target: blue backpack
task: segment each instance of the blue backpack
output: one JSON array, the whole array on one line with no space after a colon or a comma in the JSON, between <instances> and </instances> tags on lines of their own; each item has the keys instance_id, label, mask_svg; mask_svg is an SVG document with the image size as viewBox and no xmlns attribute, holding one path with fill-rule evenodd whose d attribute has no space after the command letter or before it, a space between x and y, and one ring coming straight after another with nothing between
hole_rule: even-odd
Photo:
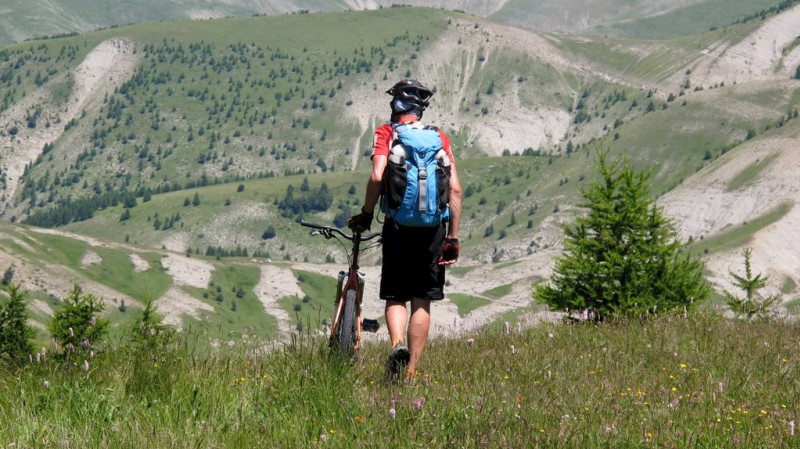
<instances>
[{"instance_id":1,"label":"blue backpack","mask_svg":"<svg viewBox=\"0 0 800 449\"><path fill-rule=\"evenodd\" d=\"M437 128L415 122L408 124L392 124L395 137L390 151L381 206L381 210L389 216L398 224L411 227L431 227L436 226L449 217L448 204L449 200L450 160L443 148L442 141Z\"/></svg>"}]
</instances>

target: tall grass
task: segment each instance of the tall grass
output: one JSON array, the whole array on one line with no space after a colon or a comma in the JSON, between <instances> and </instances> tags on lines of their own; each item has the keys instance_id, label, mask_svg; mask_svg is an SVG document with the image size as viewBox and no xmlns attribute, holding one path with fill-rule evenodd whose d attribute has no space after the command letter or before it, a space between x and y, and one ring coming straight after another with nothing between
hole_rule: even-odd
<instances>
[{"instance_id":1,"label":"tall grass","mask_svg":"<svg viewBox=\"0 0 800 449\"><path fill-rule=\"evenodd\" d=\"M519 331L485 330L458 338L433 340L427 349L417 382L392 383L384 380L382 363L388 349L386 343L367 344L360 359L352 365L330 358L321 338L304 334L285 344L272 343L268 352L254 352L251 347L237 347L214 353L198 353L186 344L156 356L114 347L91 358L64 361L50 355L21 367L5 367L0 374L0 444L4 447L227 447L460 447L798 447L793 425L798 422L800 375L798 367L799 325L791 321L732 321L711 313L687 317L666 317L648 322L630 322L598 326L543 324Z\"/></svg>"}]
</instances>

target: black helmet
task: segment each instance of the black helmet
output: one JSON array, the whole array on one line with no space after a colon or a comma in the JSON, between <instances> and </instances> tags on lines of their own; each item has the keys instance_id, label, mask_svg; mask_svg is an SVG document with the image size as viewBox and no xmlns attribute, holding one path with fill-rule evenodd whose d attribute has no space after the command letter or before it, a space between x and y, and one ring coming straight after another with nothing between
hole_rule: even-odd
<instances>
[{"instance_id":1,"label":"black helmet","mask_svg":"<svg viewBox=\"0 0 800 449\"><path fill-rule=\"evenodd\" d=\"M414 113L421 117L423 112L429 104L429 101L433 94L431 90L416 80L404 79L395 84L393 87L385 92L393 96L393 98L390 104L393 114L408 113Z\"/></svg>"}]
</instances>

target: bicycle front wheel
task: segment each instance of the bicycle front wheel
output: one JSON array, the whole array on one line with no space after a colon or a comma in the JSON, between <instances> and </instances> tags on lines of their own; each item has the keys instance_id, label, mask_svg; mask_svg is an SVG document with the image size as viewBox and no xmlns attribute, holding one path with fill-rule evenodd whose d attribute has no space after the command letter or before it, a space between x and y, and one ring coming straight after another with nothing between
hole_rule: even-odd
<instances>
[{"instance_id":1,"label":"bicycle front wheel","mask_svg":"<svg viewBox=\"0 0 800 449\"><path fill-rule=\"evenodd\" d=\"M338 325L335 339L336 347L341 354L352 356L355 354L357 334L357 292L353 289L349 289L346 293L340 319Z\"/></svg>"}]
</instances>

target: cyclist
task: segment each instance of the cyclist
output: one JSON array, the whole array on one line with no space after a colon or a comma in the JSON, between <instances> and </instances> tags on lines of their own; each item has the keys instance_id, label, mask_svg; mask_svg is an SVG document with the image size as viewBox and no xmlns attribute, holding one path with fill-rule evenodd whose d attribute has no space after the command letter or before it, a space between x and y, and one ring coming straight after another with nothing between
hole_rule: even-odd
<instances>
[{"instance_id":1,"label":"cyclist","mask_svg":"<svg viewBox=\"0 0 800 449\"><path fill-rule=\"evenodd\" d=\"M444 299L445 266L455 263L459 255L459 224L461 212L462 191L448 137L443 131L438 131L451 167L449 186L449 218L433 227L407 227L397 224L389 215L385 215L382 231L382 267L380 289L380 298L385 300L385 317L392 346L387 363L387 371L391 378L397 378L405 367L406 377L416 377L418 364L429 335L431 301ZM373 167L366 189L365 201L360 213L350 218L348 225L353 230L370 230L376 205L381 194L395 126L419 121L428 105L433 92L416 80L405 79L397 83L386 92L392 96L390 122L378 127L374 133L372 158ZM410 301L410 318L406 307Z\"/></svg>"}]
</instances>

